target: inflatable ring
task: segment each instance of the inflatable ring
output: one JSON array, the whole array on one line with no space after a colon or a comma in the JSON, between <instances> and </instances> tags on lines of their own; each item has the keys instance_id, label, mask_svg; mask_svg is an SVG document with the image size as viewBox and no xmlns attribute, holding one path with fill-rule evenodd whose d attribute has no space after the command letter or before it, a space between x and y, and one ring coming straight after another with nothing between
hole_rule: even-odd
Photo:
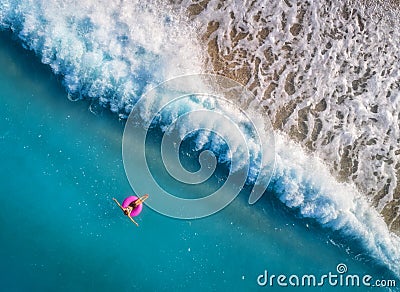
<instances>
[{"instance_id":1,"label":"inflatable ring","mask_svg":"<svg viewBox=\"0 0 400 292\"><path fill-rule=\"evenodd\" d=\"M124 208L127 208L130 204L139 198L135 196L130 196L126 198L125 198L122 204L123 209ZM141 213L143 206L144 205L140 204L138 206L131 211L130 216L133 217L137 216Z\"/></svg>"}]
</instances>

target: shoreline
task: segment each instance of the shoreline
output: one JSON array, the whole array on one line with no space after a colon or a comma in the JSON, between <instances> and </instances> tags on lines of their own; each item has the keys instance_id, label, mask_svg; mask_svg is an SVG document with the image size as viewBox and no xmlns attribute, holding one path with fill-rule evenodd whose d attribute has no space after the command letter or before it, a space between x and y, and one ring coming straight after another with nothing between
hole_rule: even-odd
<instances>
[{"instance_id":1,"label":"shoreline","mask_svg":"<svg viewBox=\"0 0 400 292\"><path fill-rule=\"evenodd\" d=\"M250 62L255 64L253 68L260 70L260 59L248 51L244 51L237 45L240 40L254 37L247 33L238 32L233 28L229 36L232 45L229 51L220 51L218 36L216 32L220 29L220 23L212 21L207 24L207 28L201 38L207 53L207 61L210 73L218 74L232 79L244 85L257 96L261 85L257 72L251 70ZM354 183L359 190L367 197L371 204L383 217L390 230L400 236L400 165L397 166L397 184L393 193L393 198L381 206L380 200L387 196L390 185L388 184L377 190L368 190L352 179L358 169L359 165L357 148L369 145L369 141L361 139L356 144L345 146L339 164L334 164L328 159L321 157L329 166L331 173L339 182ZM271 120L274 128L285 132L295 141L303 146L307 152L319 153L315 146L323 124L319 118L315 119L314 129L308 129L308 119L309 115L316 116L327 108L327 102L323 99L317 103L312 104L297 111L297 122L291 125L289 130L285 125L299 104L308 98L303 96L292 100L279 110ZM270 76L263 82L267 82L268 86L264 91L262 100L278 98L271 96L278 86L278 82L285 67L281 72L275 72L275 76ZM193 21L206 9L211 0L205 0L199 3L192 4L188 9L189 18ZM284 89L289 96L294 94L296 90L295 78L297 73L290 72L286 77ZM289 30L295 37L303 29L302 22L306 11L302 9L298 15L298 22ZM268 35L268 31L262 28L256 37L261 44ZM265 52L266 63L271 65L274 61L273 56L267 48ZM343 11L343 17L350 18L349 12ZM237 69L236 65L239 60L245 60ZM290 59L291 48L287 47L287 53ZM391 1L388 5L398 4L398 1ZM268 108L268 114L272 117L271 112Z\"/></svg>"}]
</instances>

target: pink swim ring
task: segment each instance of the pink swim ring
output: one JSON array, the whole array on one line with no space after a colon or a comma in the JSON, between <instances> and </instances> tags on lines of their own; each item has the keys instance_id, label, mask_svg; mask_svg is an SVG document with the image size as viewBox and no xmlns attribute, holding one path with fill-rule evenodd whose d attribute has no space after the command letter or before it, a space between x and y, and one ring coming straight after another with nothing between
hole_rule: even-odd
<instances>
[{"instance_id":1,"label":"pink swim ring","mask_svg":"<svg viewBox=\"0 0 400 292\"><path fill-rule=\"evenodd\" d=\"M127 208L130 204L139 198L135 196L130 196L126 198L125 198L122 204L123 209L124 208ZM141 203L140 205L139 205L131 211L130 216L133 217L137 216L141 213L143 206Z\"/></svg>"}]
</instances>

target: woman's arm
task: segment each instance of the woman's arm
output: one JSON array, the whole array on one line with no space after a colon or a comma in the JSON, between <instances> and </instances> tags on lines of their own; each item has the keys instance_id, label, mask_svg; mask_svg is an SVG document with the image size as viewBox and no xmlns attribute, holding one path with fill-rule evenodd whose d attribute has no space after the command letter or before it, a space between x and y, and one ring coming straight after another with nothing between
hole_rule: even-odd
<instances>
[{"instance_id":1,"label":"woman's arm","mask_svg":"<svg viewBox=\"0 0 400 292\"><path fill-rule=\"evenodd\" d=\"M125 211L125 208L122 207L118 201L114 198L113 199L121 209L121 210Z\"/></svg>"},{"instance_id":2,"label":"woman's arm","mask_svg":"<svg viewBox=\"0 0 400 292\"><path fill-rule=\"evenodd\" d=\"M128 216L133 223L138 227L139 227L139 225L129 214Z\"/></svg>"}]
</instances>

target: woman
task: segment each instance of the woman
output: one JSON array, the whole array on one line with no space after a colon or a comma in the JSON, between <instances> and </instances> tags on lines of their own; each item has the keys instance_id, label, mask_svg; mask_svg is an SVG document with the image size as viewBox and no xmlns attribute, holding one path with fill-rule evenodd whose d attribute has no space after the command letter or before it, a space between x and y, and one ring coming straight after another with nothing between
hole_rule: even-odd
<instances>
[{"instance_id":1,"label":"woman","mask_svg":"<svg viewBox=\"0 0 400 292\"><path fill-rule=\"evenodd\" d=\"M114 198L113 199L121 209L124 213L127 217L128 216L131 221L137 226L139 226L137 222L133 219L131 215L132 211L145 201L148 197L148 194L145 194L145 195L133 201L126 207L125 208L121 206L119 202Z\"/></svg>"}]
</instances>

